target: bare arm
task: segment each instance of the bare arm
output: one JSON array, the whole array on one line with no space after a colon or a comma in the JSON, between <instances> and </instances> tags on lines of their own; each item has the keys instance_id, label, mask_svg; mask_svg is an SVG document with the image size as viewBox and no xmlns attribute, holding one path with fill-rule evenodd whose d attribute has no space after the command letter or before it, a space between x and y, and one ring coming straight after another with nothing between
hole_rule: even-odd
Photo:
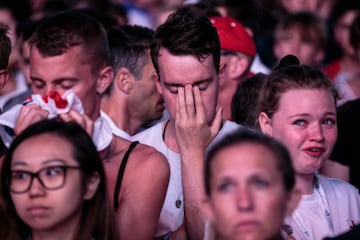
<instances>
[{"instance_id":1,"label":"bare arm","mask_svg":"<svg viewBox=\"0 0 360 240\"><path fill-rule=\"evenodd\" d=\"M349 167L347 166L331 160L326 160L320 171L323 174L329 177L341 179L345 181L349 182L350 178Z\"/></svg>"},{"instance_id":2,"label":"bare arm","mask_svg":"<svg viewBox=\"0 0 360 240\"><path fill-rule=\"evenodd\" d=\"M154 238L158 222L164 199L166 194L170 171L168 163L164 156L148 146L138 145L130 156L125 172L119 199L119 208L117 212L118 228L121 239L137 240L150 239Z\"/></svg>"},{"instance_id":3,"label":"bare arm","mask_svg":"<svg viewBox=\"0 0 360 240\"><path fill-rule=\"evenodd\" d=\"M184 89L179 87L178 98L177 113L175 123L176 135L182 159L182 176L184 196L185 224L189 239L202 239L205 220L205 216L202 212L201 207L205 194L203 183L203 173L205 154L205 150L207 146L216 135L220 127L222 119L222 111L217 111L213 124L209 127L200 92L198 88L188 85Z\"/></svg>"}]
</instances>

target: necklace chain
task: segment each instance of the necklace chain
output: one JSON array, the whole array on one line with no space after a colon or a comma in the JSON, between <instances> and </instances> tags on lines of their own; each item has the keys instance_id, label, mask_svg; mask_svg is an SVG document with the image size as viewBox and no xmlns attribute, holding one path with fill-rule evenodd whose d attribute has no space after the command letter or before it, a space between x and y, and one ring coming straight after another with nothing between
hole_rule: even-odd
<instances>
[{"instance_id":1,"label":"necklace chain","mask_svg":"<svg viewBox=\"0 0 360 240\"><path fill-rule=\"evenodd\" d=\"M181 197L183 193L183 192L178 190L174 181L173 180L171 172L170 174L170 179L173 187L175 191L178 196L176 202L175 200L175 204L176 208L180 208L182 204ZM170 121L171 120L167 120L165 124L164 125L162 136L162 138L164 142L166 150L166 156L169 161L169 149L166 144L165 142L166 130L168 125Z\"/></svg>"}]
</instances>

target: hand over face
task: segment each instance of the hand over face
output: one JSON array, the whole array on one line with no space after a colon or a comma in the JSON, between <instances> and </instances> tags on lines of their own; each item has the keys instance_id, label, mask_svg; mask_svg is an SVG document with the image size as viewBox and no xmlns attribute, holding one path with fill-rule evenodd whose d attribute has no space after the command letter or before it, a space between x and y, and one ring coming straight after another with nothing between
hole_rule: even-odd
<instances>
[{"instance_id":1,"label":"hand over face","mask_svg":"<svg viewBox=\"0 0 360 240\"><path fill-rule=\"evenodd\" d=\"M29 126L35 123L48 118L49 112L46 110L42 109L39 105L35 104L28 104L30 105L25 105L21 107L14 129L15 134L17 135L20 133Z\"/></svg>"},{"instance_id":2,"label":"hand over face","mask_svg":"<svg viewBox=\"0 0 360 240\"><path fill-rule=\"evenodd\" d=\"M218 109L215 117L211 125L206 117L205 110L200 91L198 87L189 84L184 87L178 87L177 104L175 124L175 128L176 138L181 152L205 150L206 147L216 135L218 133L222 120L222 109Z\"/></svg>"},{"instance_id":3,"label":"hand over face","mask_svg":"<svg viewBox=\"0 0 360 240\"><path fill-rule=\"evenodd\" d=\"M67 122L75 122L79 124L83 129L85 129L88 134L92 137L94 129L94 123L87 115L83 114L80 113L74 110L70 110L69 112L58 115L58 116L62 121Z\"/></svg>"}]
</instances>

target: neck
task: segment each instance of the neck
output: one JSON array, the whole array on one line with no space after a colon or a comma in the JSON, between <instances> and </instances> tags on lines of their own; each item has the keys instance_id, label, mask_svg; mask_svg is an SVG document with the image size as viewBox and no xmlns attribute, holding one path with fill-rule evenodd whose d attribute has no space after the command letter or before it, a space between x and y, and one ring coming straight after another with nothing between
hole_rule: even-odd
<instances>
[{"instance_id":1,"label":"neck","mask_svg":"<svg viewBox=\"0 0 360 240\"><path fill-rule=\"evenodd\" d=\"M302 195L308 195L313 193L314 185L315 174L296 174L296 187L300 190Z\"/></svg>"},{"instance_id":2,"label":"neck","mask_svg":"<svg viewBox=\"0 0 360 240\"><path fill-rule=\"evenodd\" d=\"M180 152L175 136L175 128L174 121L170 119L171 120L169 120L163 124L163 130L162 132L163 140L166 146L171 150L178 153Z\"/></svg>"},{"instance_id":3,"label":"neck","mask_svg":"<svg viewBox=\"0 0 360 240\"><path fill-rule=\"evenodd\" d=\"M119 99L120 98L115 99L111 97L104 97L101 101L101 108L111 119L115 124L117 128L118 128L126 132L130 135L134 135L139 129L141 126L142 122L137 119L132 117L131 110L133 109L127 109L127 107L123 100ZM115 102L118 104L113 104Z\"/></svg>"}]
</instances>

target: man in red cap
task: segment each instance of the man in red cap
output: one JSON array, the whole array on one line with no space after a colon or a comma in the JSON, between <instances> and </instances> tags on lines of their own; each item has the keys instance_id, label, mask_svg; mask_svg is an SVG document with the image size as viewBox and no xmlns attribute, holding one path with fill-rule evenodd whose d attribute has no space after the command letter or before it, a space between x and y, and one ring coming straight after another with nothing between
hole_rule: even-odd
<instances>
[{"instance_id":1,"label":"man in red cap","mask_svg":"<svg viewBox=\"0 0 360 240\"><path fill-rule=\"evenodd\" d=\"M249 76L250 72L250 68L256 54L256 48L254 40L242 25L242 24L230 17L220 16L222 17L209 17L213 25L217 30L220 40L221 54L220 65L226 65L224 82L220 87L218 105L224 108L223 114L224 118L230 120L231 118L231 101L237 87L241 80Z\"/></svg>"}]
</instances>

